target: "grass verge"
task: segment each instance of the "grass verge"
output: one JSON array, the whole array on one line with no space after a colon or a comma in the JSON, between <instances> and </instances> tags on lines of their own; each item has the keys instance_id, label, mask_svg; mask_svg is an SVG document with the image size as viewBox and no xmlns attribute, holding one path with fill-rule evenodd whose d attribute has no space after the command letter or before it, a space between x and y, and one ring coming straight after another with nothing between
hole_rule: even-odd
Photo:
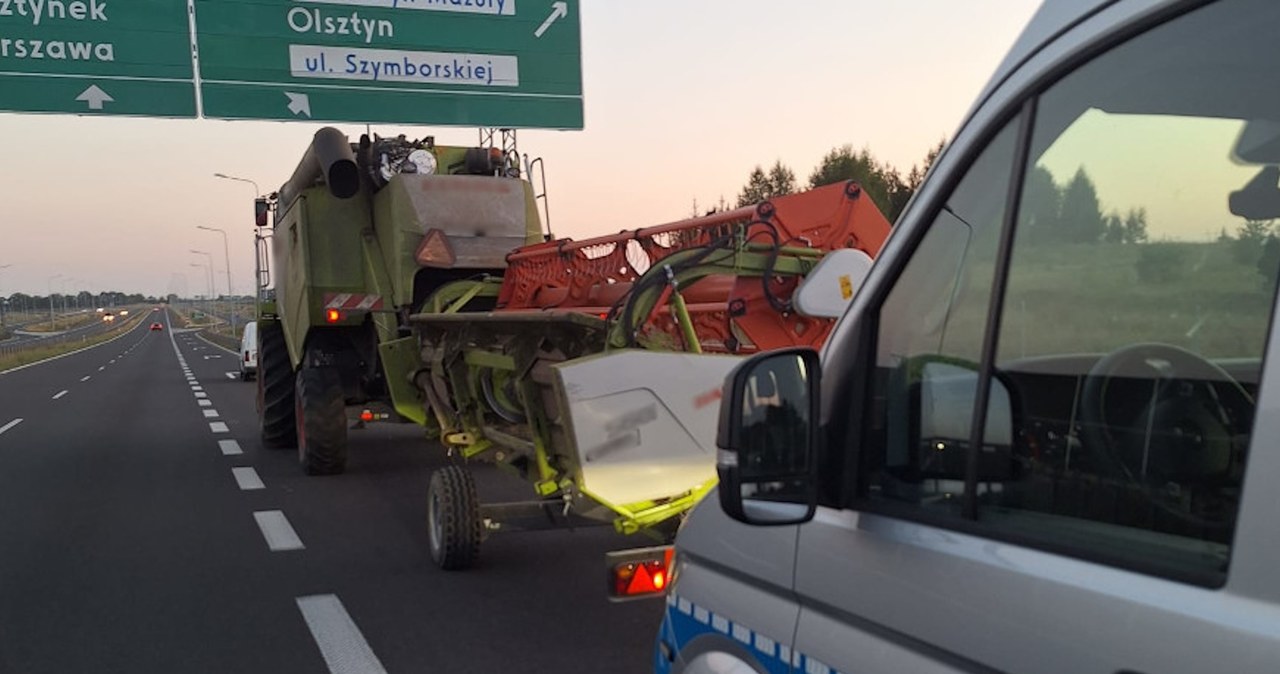
<instances>
[{"instance_id":1,"label":"grass verge","mask_svg":"<svg viewBox=\"0 0 1280 674\"><path fill-rule=\"evenodd\" d=\"M54 326L46 321L35 322L24 326L23 330L30 332L62 332L85 326L102 320L102 315L93 313L68 316L58 316Z\"/></svg>"}]
</instances>

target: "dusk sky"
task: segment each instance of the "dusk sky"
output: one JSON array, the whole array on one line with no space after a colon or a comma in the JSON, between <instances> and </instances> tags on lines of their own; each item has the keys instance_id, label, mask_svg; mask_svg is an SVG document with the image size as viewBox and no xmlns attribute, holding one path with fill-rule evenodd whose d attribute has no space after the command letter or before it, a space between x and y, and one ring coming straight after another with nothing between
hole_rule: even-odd
<instances>
[{"instance_id":1,"label":"dusk sky","mask_svg":"<svg viewBox=\"0 0 1280 674\"><path fill-rule=\"evenodd\" d=\"M662 223L687 216L694 201L709 207L722 197L733 202L753 166L783 160L802 183L827 150L847 143L905 170L951 133L1039 3L1034 0L910 0L906 2L734 0L582 0L582 30L586 128L582 131L521 131L520 151L545 158L554 233L577 238ZM20 291L44 295L54 274L77 281L54 283L54 289L199 294L207 286L192 248L213 252L218 274L223 274L222 238L195 228L201 224L231 231L231 263L236 293L252 292L252 186L213 177L216 171L251 179L269 193L289 176L319 124L0 114L7 149L0 163L0 267L0 295ZM381 135L435 136L443 144L475 144L476 129L374 125ZM341 127L355 139L365 127Z\"/></svg>"}]
</instances>

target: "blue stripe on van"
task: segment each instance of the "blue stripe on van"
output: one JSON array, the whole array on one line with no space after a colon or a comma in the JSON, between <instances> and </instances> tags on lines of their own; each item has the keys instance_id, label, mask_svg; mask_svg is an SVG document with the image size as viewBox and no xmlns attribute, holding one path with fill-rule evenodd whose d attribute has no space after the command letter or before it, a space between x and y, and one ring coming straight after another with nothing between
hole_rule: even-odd
<instances>
[{"instance_id":1,"label":"blue stripe on van","mask_svg":"<svg viewBox=\"0 0 1280 674\"><path fill-rule=\"evenodd\" d=\"M696 604L671 592L666 598L667 606L659 640L669 633L678 651L682 649L694 638L705 635L715 634L735 641L754 656L757 664L770 674L789 674L796 671L805 674L841 674L817 659L794 651L771 636L759 633L744 625ZM655 673L668 674L670 666L658 651L655 655Z\"/></svg>"}]
</instances>

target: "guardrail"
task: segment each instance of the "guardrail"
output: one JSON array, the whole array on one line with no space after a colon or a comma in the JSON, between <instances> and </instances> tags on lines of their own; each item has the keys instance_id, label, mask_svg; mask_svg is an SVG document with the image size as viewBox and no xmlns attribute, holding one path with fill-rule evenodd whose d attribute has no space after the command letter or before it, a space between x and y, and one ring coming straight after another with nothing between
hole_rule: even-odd
<instances>
[{"instance_id":1,"label":"guardrail","mask_svg":"<svg viewBox=\"0 0 1280 674\"><path fill-rule=\"evenodd\" d=\"M128 322L124 320L120 323L107 323L103 321L87 326L76 328L57 334L45 336L25 336L0 343L0 356L6 356L33 349L79 342L86 342L91 338L109 332L113 329Z\"/></svg>"}]
</instances>

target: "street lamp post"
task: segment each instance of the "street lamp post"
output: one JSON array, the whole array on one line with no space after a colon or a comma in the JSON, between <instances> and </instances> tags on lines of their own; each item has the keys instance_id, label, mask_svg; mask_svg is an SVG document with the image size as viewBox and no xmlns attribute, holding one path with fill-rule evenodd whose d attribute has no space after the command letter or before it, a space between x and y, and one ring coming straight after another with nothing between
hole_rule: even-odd
<instances>
[{"instance_id":1,"label":"street lamp post","mask_svg":"<svg viewBox=\"0 0 1280 674\"><path fill-rule=\"evenodd\" d=\"M211 253L199 250L191 249L190 252L196 254L204 255L207 259L208 283L208 307L213 308L213 296L216 290L214 286L214 265Z\"/></svg>"},{"instance_id":2,"label":"street lamp post","mask_svg":"<svg viewBox=\"0 0 1280 674\"><path fill-rule=\"evenodd\" d=\"M51 332L56 330L56 324L54 315L53 282L61 278L62 274L56 274L48 278L48 296L49 302L50 330Z\"/></svg>"},{"instance_id":3,"label":"street lamp post","mask_svg":"<svg viewBox=\"0 0 1280 674\"><path fill-rule=\"evenodd\" d=\"M229 254L229 239L225 230L201 225L197 225L197 229L216 232L220 233L224 240L224 251L228 291L228 295L232 302L230 313L231 313L231 327L233 337L236 333L236 315L238 304L235 299L232 283L232 275L230 267Z\"/></svg>"},{"instance_id":4,"label":"street lamp post","mask_svg":"<svg viewBox=\"0 0 1280 674\"><path fill-rule=\"evenodd\" d=\"M0 293L0 331L5 327L5 307L7 303L2 293ZM0 265L0 272L12 266L12 264ZM0 284L1 288L3 284Z\"/></svg>"},{"instance_id":5,"label":"street lamp post","mask_svg":"<svg viewBox=\"0 0 1280 674\"><path fill-rule=\"evenodd\" d=\"M256 182L250 179L233 176L221 173L213 173L214 177L224 179L251 184L255 190L255 198L260 197L261 195L260 190Z\"/></svg>"},{"instance_id":6,"label":"street lamp post","mask_svg":"<svg viewBox=\"0 0 1280 674\"><path fill-rule=\"evenodd\" d=\"M261 281L262 273L260 265L260 258L257 241L255 238L255 248L254 252L255 266L255 272L253 285L254 291L255 303L257 304L260 299L260 290L259 285ZM213 173L214 177L233 181L246 183L252 186L255 191L255 200L261 197L261 192L257 183L250 179L230 175L222 173ZM228 275L230 275L229 266L228 262ZM257 309L255 305L255 316ZM234 332L234 321L233 323L233 334ZM224 241L226 236L224 232Z\"/></svg>"},{"instance_id":7,"label":"street lamp post","mask_svg":"<svg viewBox=\"0 0 1280 674\"><path fill-rule=\"evenodd\" d=\"M207 286L206 303L205 307L207 312L210 306L209 303L209 295L212 291L211 273L207 264L205 263L192 262L189 266L203 268L206 273L206 282Z\"/></svg>"}]
</instances>

